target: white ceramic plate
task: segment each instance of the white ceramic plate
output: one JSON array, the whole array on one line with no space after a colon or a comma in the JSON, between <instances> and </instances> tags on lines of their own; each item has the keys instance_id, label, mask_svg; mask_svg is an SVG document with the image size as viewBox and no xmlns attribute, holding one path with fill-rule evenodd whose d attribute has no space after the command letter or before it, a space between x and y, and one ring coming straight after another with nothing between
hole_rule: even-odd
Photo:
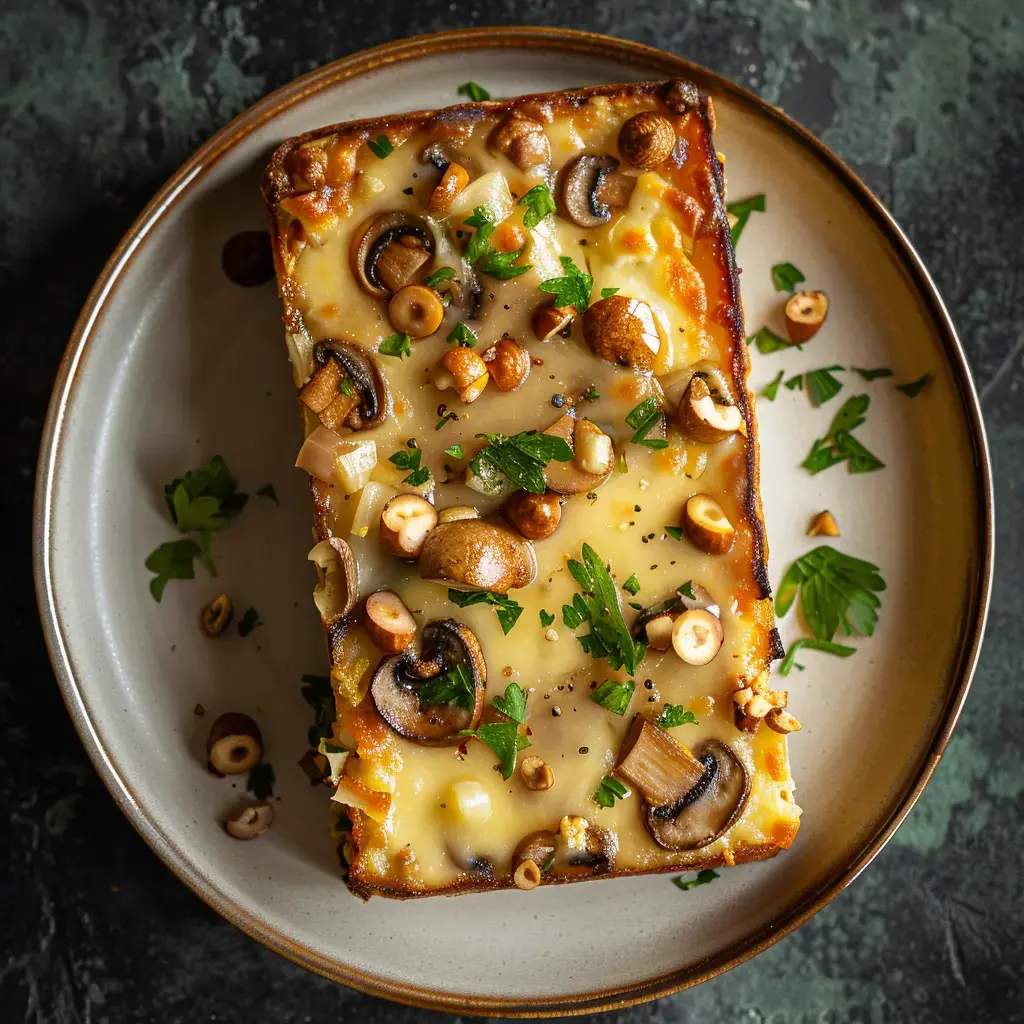
<instances>
[{"instance_id":1,"label":"white ceramic plate","mask_svg":"<svg viewBox=\"0 0 1024 1024\"><path fill-rule=\"evenodd\" d=\"M54 391L40 463L36 531L38 594L57 676L90 754L126 814L169 866L226 917L294 961L363 990L423 1005L491 1014L567 1013L624 1005L693 984L743 960L796 926L833 896L876 853L919 794L947 741L969 682L985 616L991 554L991 506L983 429L964 357L930 280L894 224L849 171L794 124L738 88L658 51L601 37L550 30L490 30L405 41L323 68L262 101L204 146L147 207L104 271L77 325ZM791 705L806 726L789 744L804 821L794 848L774 860L725 872L717 883L682 894L664 876L406 903L355 900L340 882L326 829L326 799L296 768L309 719L298 678L326 668L320 627L310 601L309 512L305 476L291 467L300 436L274 286L243 290L220 272L221 244L237 231L265 226L257 182L269 153L283 138L329 122L455 102L461 82L480 80L497 96L672 74L692 77L715 95L731 197L767 192L768 212L753 215L738 248L749 334L764 322L780 331L780 297L771 286L769 266L789 259L832 298L828 324L805 350L753 357L755 389L775 375L824 366L891 366L896 377L867 384L848 372L842 396L819 410L798 390L759 404L764 502L774 583L791 560L814 544L804 533L810 515L828 506L841 522L841 549L879 563L888 583L878 632L845 661L808 652L805 672L790 675ZM249 493L272 480L282 507L255 498L215 547L221 578L171 583L160 606L148 595L144 557L173 533L163 506L163 482L221 452ZM280 797L275 828L257 843L236 843L217 824L240 793L205 770L202 743L210 721L192 713L198 702L212 713L245 709L262 723ZM862 391L873 398L860 438L888 464L882 472L853 476L840 466L812 477L798 465L845 397ZM241 609L255 605L266 624L245 640L233 632L212 643L197 628L199 606L225 588ZM928 371L935 380L915 401L893 388Z\"/></svg>"}]
</instances>

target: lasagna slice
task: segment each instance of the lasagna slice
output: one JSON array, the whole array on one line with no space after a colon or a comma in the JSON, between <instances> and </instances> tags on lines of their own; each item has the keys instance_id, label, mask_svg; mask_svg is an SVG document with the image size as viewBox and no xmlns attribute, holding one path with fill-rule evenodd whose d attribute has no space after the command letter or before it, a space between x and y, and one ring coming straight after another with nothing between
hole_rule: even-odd
<instances>
[{"instance_id":1,"label":"lasagna slice","mask_svg":"<svg viewBox=\"0 0 1024 1024\"><path fill-rule=\"evenodd\" d=\"M596 87L336 125L289 140L276 151L264 177L287 342L305 434L296 464L310 475L318 581L313 595L328 637L336 715L313 759L334 791L335 835L354 894L415 897L730 865L771 856L792 843L798 827L785 735L800 727L769 680L769 663L781 654L769 593L746 344L711 101L689 82L677 81Z\"/></svg>"}]
</instances>

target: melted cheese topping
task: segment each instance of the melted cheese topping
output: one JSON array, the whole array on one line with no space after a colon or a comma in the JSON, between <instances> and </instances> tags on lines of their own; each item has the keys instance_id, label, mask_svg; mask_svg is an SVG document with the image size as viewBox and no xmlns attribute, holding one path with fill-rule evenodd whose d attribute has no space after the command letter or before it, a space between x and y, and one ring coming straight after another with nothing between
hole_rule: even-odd
<instances>
[{"instance_id":1,"label":"melted cheese topping","mask_svg":"<svg viewBox=\"0 0 1024 1024\"><path fill-rule=\"evenodd\" d=\"M381 548L378 505L393 490L378 488L370 517L357 513L362 495L321 488L327 511L321 532L347 539L358 563L362 597L383 587L397 591L422 625L452 615L467 624L479 639L487 664L487 706L513 679L528 693L529 752L551 765L555 784L545 792L528 790L518 773L503 782L492 750L477 741L457 747L425 747L399 737L381 720L365 690L380 654L358 628L347 634L333 672L340 711L335 738L355 747L335 799L348 806L355 837L351 875L365 885L428 890L475 878L471 868L485 857L499 879L509 877L515 845L532 830L555 830L564 815L577 815L618 834L617 872L712 861L730 862L745 847L786 848L796 833L799 811L793 802L785 737L762 727L754 735L736 730L731 693L767 668L772 618L753 581L754 532L745 507L747 439L742 431L712 447L686 441L670 428L670 447L657 452L630 442L625 414L692 364L720 367L731 380L731 344L723 311L731 302L726 258L716 234L699 230L715 214L698 187L715 152L698 117L674 118L687 158L638 175L629 203L603 227L582 230L560 210L531 230L524 258L534 269L508 282L483 276L477 354L506 334L528 347L534 365L521 390L504 394L491 383L471 406L429 383L459 314L454 303L434 336L413 342L409 359L378 357L395 395L395 416L365 435L377 442L376 482L399 488L402 475L387 459L414 437L433 476L432 495L437 508L471 504L486 516L499 503L465 487L464 465L443 452L457 442L469 456L480 448L476 433L545 429L563 414L551 401L558 394L612 436L624 460L600 490L567 499L556 534L534 543L540 571L535 584L510 594L525 610L507 636L489 605L459 609L447 601L447 587L423 581L415 564L400 561ZM285 294L291 304L289 347L297 384L313 371L312 347L320 338L346 338L374 352L393 331L386 303L363 292L354 280L349 257L354 233L375 214L396 209L425 216L425 204L441 175L419 157L431 137L415 133L394 137L397 149L384 161L346 139L327 138L322 155L337 182L281 203L279 231L297 217L302 241L287 250ZM634 711L655 717L665 703L684 705L700 722L671 730L676 739L692 748L713 737L729 744L751 776L751 793L740 820L710 847L690 852L666 852L649 835L636 791L605 809L593 802L594 791L616 763L617 751ZM686 665L672 652L649 651L635 676L637 689L626 715L616 716L589 699L595 685L628 677L583 650L559 612L579 590L565 566L588 541L608 563L619 586L634 572L642 588L634 600L646 606L663 600L689 579L703 584L721 606L725 640L717 658L701 669ZM541 282L563 274L559 258L567 256L594 277L593 302L608 288L649 303L663 335L652 375L610 365L588 351L577 319L569 337L539 343L531 332L531 314L549 297L537 289ZM470 231L463 223L475 205L488 204L521 226L524 208L510 203L546 178L547 167L524 172L486 143L497 116L460 130L456 159L472 173L469 187L445 220L428 219L437 244L436 262L456 266ZM637 106L599 98L546 126L554 173L581 152L617 154L618 128ZM710 556L668 534L691 494L713 494L736 529L735 544L726 555ZM442 403L459 417L436 430ZM557 616L550 629L540 625L541 609ZM601 398L580 400L593 385ZM622 594L627 623L635 615ZM307 432L318 423L307 413Z\"/></svg>"}]
</instances>

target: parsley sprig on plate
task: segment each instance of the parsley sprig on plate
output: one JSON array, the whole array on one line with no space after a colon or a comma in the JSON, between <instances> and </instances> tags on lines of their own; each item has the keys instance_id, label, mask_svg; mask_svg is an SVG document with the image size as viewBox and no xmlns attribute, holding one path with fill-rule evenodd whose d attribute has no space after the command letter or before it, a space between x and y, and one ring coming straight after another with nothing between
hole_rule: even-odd
<instances>
[{"instance_id":1,"label":"parsley sprig on plate","mask_svg":"<svg viewBox=\"0 0 1024 1024\"><path fill-rule=\"evenodd\" d=\"M809 454L802 464L810 473L814 474L844 461L848 462L851 472L868 472L884 468L885 464L880 460L853 436L853 431L865 422L870 399L868 395L856 395L848 399L838 411L825 437L815 440Z\"/></svg>"}]
</instances>

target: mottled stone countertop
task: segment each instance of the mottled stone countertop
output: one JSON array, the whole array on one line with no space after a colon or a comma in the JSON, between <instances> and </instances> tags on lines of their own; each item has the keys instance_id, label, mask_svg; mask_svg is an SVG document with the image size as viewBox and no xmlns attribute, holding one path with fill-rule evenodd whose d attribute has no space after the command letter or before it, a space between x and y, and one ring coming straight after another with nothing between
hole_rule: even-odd
<instances>
[{"instance_id":1,"label":"mottled stone countertop","mask_svg":"<svg viewBox=\"0 0 1024 1024\"><path fill-rule=\"evenodd\" d=\"M1024 363L1024 8L1013 0L774 0L604 0L503 0L478 6L446 0L365 3L199 0L6 0L0 15L0 276L5 322L0 379L6 536L0 669L0 799L4 808L0 863L0 1018L52 1022L426 1020L440 1016L367 998L310 975L252 942L190 894L152 854L117 809L81 749L53 678L35 611L28 540L36 450L51 382L78 309L110 250L155 189L198 143L258 97L319 64L392 38L465 25L538 23L587 28L657 45L705 64L783 107L847 160L894 213L929 266L960 329L983 401L994 463L998 558L988 637L966 711L933 781L899 833L861 878L809 923L753 961L692 991L617 1015L628 1021L1024 1021L1024 831L1020 801L1024 770L1024 659L1019 648L1024 608Z\"/></svg>"}]
</instances>

